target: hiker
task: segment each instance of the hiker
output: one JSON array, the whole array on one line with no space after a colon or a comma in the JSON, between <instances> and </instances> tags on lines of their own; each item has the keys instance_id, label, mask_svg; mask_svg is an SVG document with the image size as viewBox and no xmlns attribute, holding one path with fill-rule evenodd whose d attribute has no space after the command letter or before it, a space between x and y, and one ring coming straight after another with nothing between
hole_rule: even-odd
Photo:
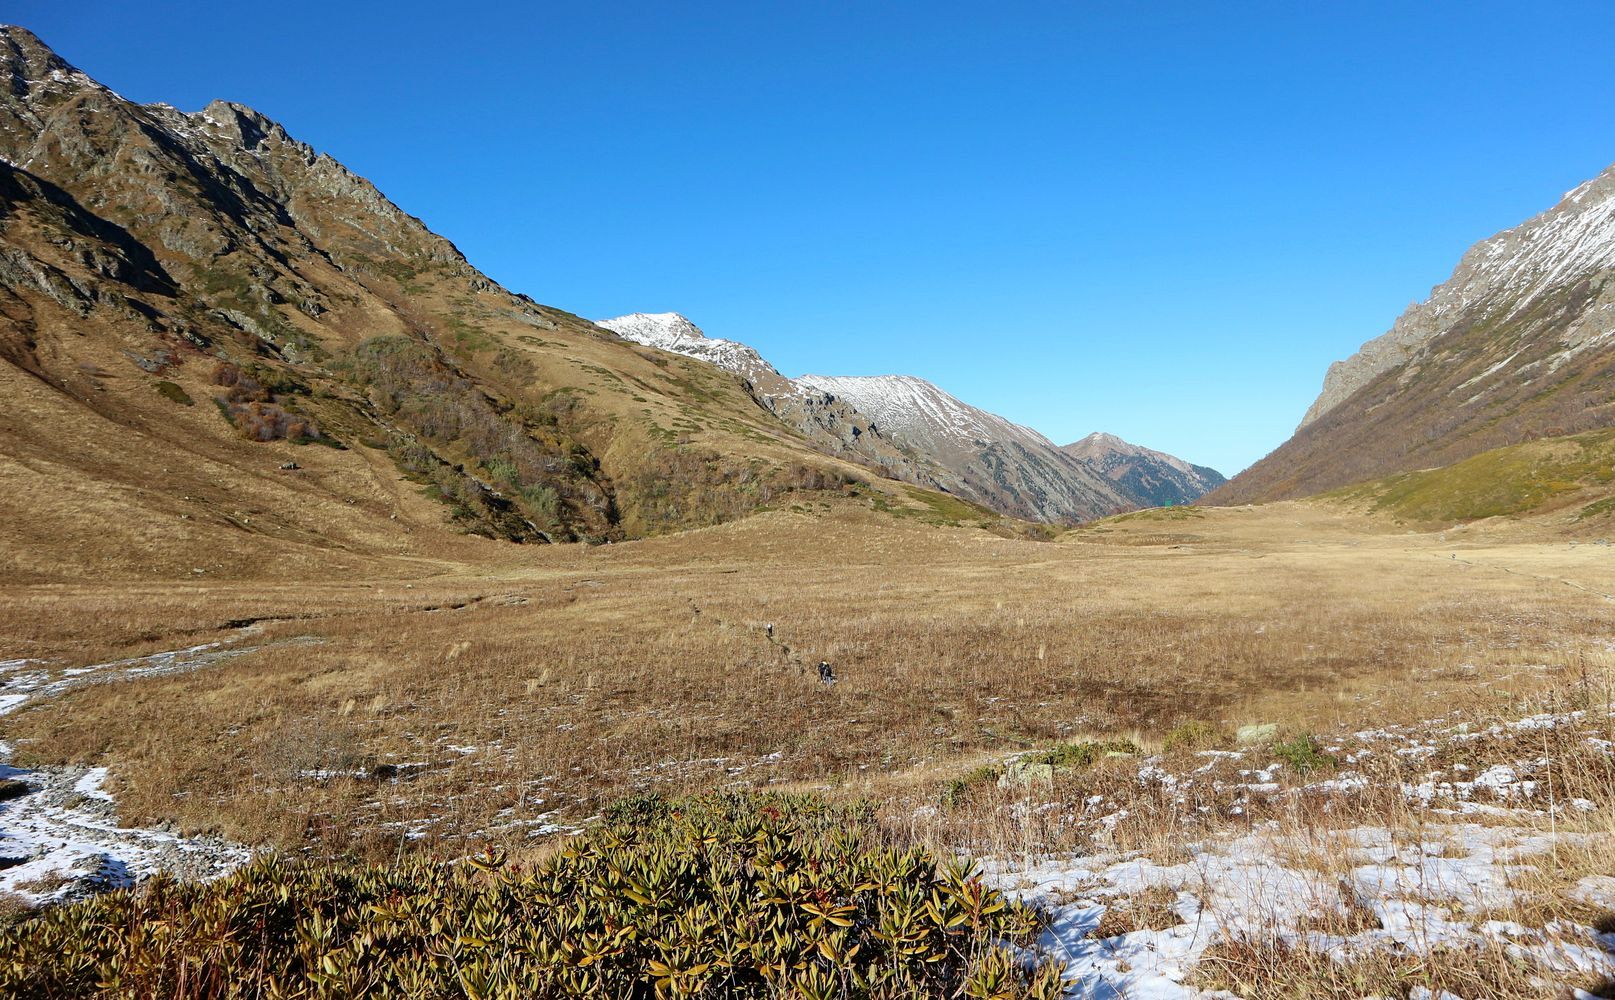
<instances>
[{"instance_id":1,"label":"hiker","mask_svg":"<svg viewBox=\"0 0 1615 1000\"><path fill-rule=\"evenodd\" d=\"M818 666L818 675L821 682L827 685L831 685L835 684L837 679L834 675L832 667L827 661L821 660Z\"/></svg>"}]
</instances>

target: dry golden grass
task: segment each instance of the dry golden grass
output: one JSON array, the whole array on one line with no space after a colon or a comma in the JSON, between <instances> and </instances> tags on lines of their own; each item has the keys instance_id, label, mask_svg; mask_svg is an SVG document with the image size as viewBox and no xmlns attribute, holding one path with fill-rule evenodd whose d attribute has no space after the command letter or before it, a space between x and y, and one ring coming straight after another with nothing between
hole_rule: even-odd
<instances>
[{"instance_id":1,"label":"dry golden grass","mask_svg":"<svg viewBox=\"0 0 1615 1000\"><path fill-rule=\"evenodd\" d=\"M429 576L301 585L13 586L0 591L7 655L60 659L53 669L221 639L254 650L195 672L83 687L21 709L1 726L24 760L110 763L126 821L176 820L186 830L216 829L247 842L388 855L421 845L459 852L466 838L521 841L550 822L576 822L625 792L764 786L815 787L877 798L900 820L969 768L1023 749L1086 735L1130 738L1148 747L1185 719L1223 727L1279 719L1295 731L1412 721L1462 708L1504 710L1564 676L1607 636L1608 603L1558 582L1566 577L1609 589L1608 571L1579 546L1489 538L1454 561L1440 536L1389 533L1375 522L1301 504L1209 512L1193 521L1194 543L1112 544L1124 535L1156 533L1148 518L1099 526L1055 546L894 519L848 499L813 514L774 512L728 526L618 546L499 548L500 562L450 565ZM988 801L922 833L1043 847L1059 843ZM1162 831L1140 822L1115 834L1161 842ZM830 660L839 682L826 688L810 667ZM261 619L249 635L229 630L243 619Z\"/></svg>"}]
</instances>

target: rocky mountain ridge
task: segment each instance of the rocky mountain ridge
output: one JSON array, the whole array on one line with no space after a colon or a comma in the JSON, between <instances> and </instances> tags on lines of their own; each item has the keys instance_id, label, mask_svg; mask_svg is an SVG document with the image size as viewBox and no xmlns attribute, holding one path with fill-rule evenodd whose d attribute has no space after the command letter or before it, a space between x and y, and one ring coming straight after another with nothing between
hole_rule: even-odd
<instances>
[{"instance_id":1,"label":"rocky mountain ridge","mask_svg":"<svg viewBox=\"0 0 1615 1000\"><path fill-rule=\"evenodd\" d=\"M1451 464L1484 451L1545 436L1573 434L1615 424L1615 220L1615 166L1573 189L1548 211L1478 243L1463 254L1451 277L1423 301L1408 308L1387 333L1364 344L1355 355L1330 367L1322 390L1290 440L1213 495L1215 501L1232 502L1299 496L1389 474Z\"/></svg>"},{"instance_id":2,"label":"rocky mountain ridge","mask_svg":"<svg viewBox=\"0 0 1615 1000\"><path fill-rule=\"evenodd\" d=\"M889 440L867 417L840 400L785 377L748 345L707 336L695 324L676 312L650 314L638 313L597 321L597 325L635 343L695 359L737 375L757 403L820 450L870 467L889 477L929 488L948 490L956 484L947 470Z\"/></svg>"},{"instance_id":3,"label":"rocky mountain ridge","mask_svg":"<svg viewBox=\"0 0 1615 1000\"><path fill-rule=\"evenodd\" d=\"M1319 396L1306 413L1300 426L1311 423L1379 374L1407 362L1427 344L1472 311L1482 316L1498 314L1504 322L1523 315L1534 303L1557 288L1615 268L1615 170L1615 165L1569 192L1551 210L1474 245L1463 256L1449 280L1435 287L1427 300L1410 305L1388 332L1364 344L1354 356L1331 365ZM1570 358L1615 336L1615 300L1615 296L1592 303L1577 320L1567 325L1561 336L1562 350L1550 363L1560 366Z\"/></svg>"},{"instance_id":4,"label":"rocky mountain ridge","mask_svg":"<svg viewBox=\"0 0 1615 1000\"><path fill-rule=\"evenodd\" d=\"M371 184L245 105L216 101L195 112L129 102L72 67L28 30L0 26L0 396L0 481L0 570L19 580L78 573L306 575L381 559L420 558L464 542L462 533L526 542L640 537L738 518L793 491L840 491L874 476L782 423L734 376L692 359L646 350L584 320L501 288Z\"/></svg>"}]
</instances>

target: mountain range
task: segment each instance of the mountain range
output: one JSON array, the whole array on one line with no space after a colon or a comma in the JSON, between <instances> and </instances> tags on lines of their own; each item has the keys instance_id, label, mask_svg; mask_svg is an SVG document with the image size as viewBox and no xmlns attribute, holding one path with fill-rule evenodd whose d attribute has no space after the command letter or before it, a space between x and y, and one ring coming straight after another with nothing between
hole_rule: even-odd
<instances>
[{"instance_id":1,"label":"mountain range","mask_svg":"<svg viewBox=\"0 0 1615 1000\"><path fill-rule=\"evenodd\" d=\"M0 337L0 529L5 571L16 579L53 579L94 570L177 576L295 576L384 559L428 559L467 533L505 541L613 541L731 521L794 494L885 495L889 504L920 503L894 481L947 491L1023 518L1077 521L1139 504L1054 448L1031 448L1024 472L1016 443L992 441L960 467L885 428L841 395L782 377L751 351L711 342L712 358L642 345L589 321L501 287L367 181L247 106L218 100L195 112L129 101L60 58L25 28L0 27Z\"/></svg>"},{"instance_id":2,"label":"mountain range","mask_svg":"<svg viewBox=\"0 0 1615 1000\"><path fill-rule=\"evenodd\" d=\"M1496 447L1615 426L1615 167L1576 188L1549 210L1468 250L1449 279L1329 374L1293 438L1228 483L1212 470L1100 433L1064 446L910 375L786 377L749 345L709 337L678 313L638 314L593 322L501 287L368 182L247 106L218 100L195 112L129 101L75 69L23 28L0 28L0 388L9 403L0 415L0 534L9 542L6 569L22 578L117 566L167 574L292 572L309 561L423 558L464 532L507 541L614 541L721 523L776 503L787 494L884 495L901 503L913 487L944 492L1010 518L1066 524L1142 507L1190 502L1235 503L1309 495L1392 474L1448 465ZM79 552L51 552L52 537L90 538Z\"/></svg>"},{"instance_id":3,"label":"mountain range","mask_svg":"<svg viewBox=\"0 0 1615 1000\"><path fill-rule=\"evenodd\" d=\"M765 405L806 434L810 423L832 413L845 420L846 407L870 434L843 441L850 456L890 442L909 458L908 464L893 463L878 454L863 455L894 477L958 495L998 511L1029 520L1067 523L1142 507L1191 502L1224 480L1218 473L1151 450L1131 445L1112 435L1095 435L1062 449L1036 431L964 402L924 379L906 375L784 377L753 348L735 341L707 337L694 323L678 313L637 313L596 322L634 342L700 359L742 376Z\"/></svg>"}]
</instances>

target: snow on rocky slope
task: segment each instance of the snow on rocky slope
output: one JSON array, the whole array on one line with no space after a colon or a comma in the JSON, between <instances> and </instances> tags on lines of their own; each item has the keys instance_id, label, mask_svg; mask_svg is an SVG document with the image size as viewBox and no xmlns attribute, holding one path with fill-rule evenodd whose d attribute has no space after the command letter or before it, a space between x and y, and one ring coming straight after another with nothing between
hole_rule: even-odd
<instances>
[{"instance_id":1,"label":"snow on rocky slope","mask_svg":"<svg viewBox=\"0 0 1615 1000\"><path fill-rule=\"evenodd\" d=\"M1394 474L1449 465L1495 448L1615 426L1615 397L1609 390L1609 372L1615 364L1615 166L1574 189L1549 211L1477 244L1464 253L1453 274L1424 301L1410 306L1385 334L1364 344L1355 355L1330 367L1321 392L1290 439L1212 494L1209 502L1235 504L1307 496Z\"/></svg>"},{"instance_id":2,"label":"snow on rocky slope","mask_svg":"<svg viewBox=\"0 0 1615 1000\"><path fill-rule=\"evenodd\" d=\"M903 375L871 376L823 376L810 374L799 377L798 382L841 397L872 418L880 427L899 435L924 450L941 452L978 449L993 443L1014 443L1031 449L1053 449L1054 444L1038 432L962 402L925 379Z\"/></svg>"},{"instance_id":3,"label":"snow on rocky slope","mask_svg":"<svg viewBox=\"0 0 1615 1000\"><path fill-rule=\"evenodd\" d=\"M887 439L868 418L840 400L786 378L749 346L733 341L707 337L695 324L676 312L638 313L595 322L631 342L698 359L739 376L757 404L763 407L821 451L874 468L888 477L932 488L950 489L947 471Z\"/></svg>"},{"instance_id":4,"label":"snow on rocky slope","mask_svg":"<svg viewBox=\"0 0 1615 1000\"><path fill-rule=\"evenodd\" d=\"M708 337L693 323L677 312L653 313L635 313L611 319L596 321L596 325L609 329L625 339L663 350L696 358L737 374L750 381L778 377L779 373L751 347L734 341Z\"/></svg>"},{"instance_id":5,"label":"snow on rocky slope","mask_svg":"<svg viewBox=\"0 0 1615 1000\"><path fill-rule=\"evenodd\" d=\"M1410 306L1387 333L1364 344L1355 356L1330 366L1322 391L1301 421L1304 428L1379 374L1407 362L1434 338L1475 313L1503 322L1526 314L1534 304L1558 289L1615 269L1615 169L1614 165L1566 194L1556 206L1519 226L1477 243L1464 254L1452 275L1424 301ZM1561 334L1559 366L1580 352L1615 337L1615 285L1601 292Z\"/></svg>"}]
</instances>

